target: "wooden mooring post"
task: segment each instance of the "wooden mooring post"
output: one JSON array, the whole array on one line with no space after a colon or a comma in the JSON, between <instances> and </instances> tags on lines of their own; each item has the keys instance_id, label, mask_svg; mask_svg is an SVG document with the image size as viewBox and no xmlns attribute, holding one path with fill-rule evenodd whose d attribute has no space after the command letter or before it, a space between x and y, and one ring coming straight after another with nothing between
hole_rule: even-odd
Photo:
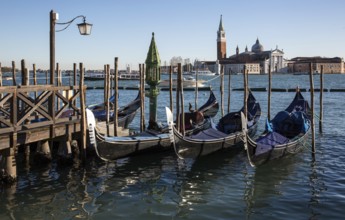
<instances>
[{"instance_id":1,"label":"wooden mooring post","mask_svg":"<svg viewBox=\"0 0 345 220\"><path fill-rule=\"evenodd\" d=\"M26 68L25 61L23 58L21 61L21 74L22 72L21 78L22 82L20 83L24 86L29 86L30 82L29 78L30 78L28 69ZM25 153L24 159L27 164L28 165L30 154L30 146L28 143L26 146L25 144L25 148L24 155ZM26 126L28 124L30 124L30 122L31 121L27 120L25 122ZM23 102L21 108L24 109L26 108L24 103ZM27 96L27 93L26 94Z\"/></svg>"},{"instance_id":2,"label":"wooden mooring post","mask_svg":"<svg viewBox=\"0 0 345 220\"><path fill-rule=\"evenodd\" d=\"M230 67L229 71L228 80L228 100L227 109L227 113L230 113L230 109L231 93L231 78L232 70Z\"/></svg>"},{"instance_id":3,"label":"wooden mooring post","mask_svg":"<svg viewBox=\"0 0 345 220\"><path fill-rule=\"evenodd\" d=\"M268 88L268 100L267 115L267 120L270 121L271 109L271 101L272 85L272 80L271 65L269 65L268 80L269 83Z\"/></svg>"},{"instance_id":4,"label":"wooden mooring post","mask_svg":"<svg viewBox=\"0 0 345 220\"><path fill-rule=\"evenodd\" d=\"M179 84L180 93L181 105L181 123L182 125L181 132L183 136L185 133L185 122L184 105L184 98L183 87L183 83L182 68L181 63L178 63L178 75L180 83Z\"/></svg>"},{"instance_id":5,"label":"wooden mooring post","mask_svg":"<svg viewBox=\"0 0 345 220\"><path fill-rule=\"evenodd\" d=\"M110 136L110 104L109 100L110 96L110 69L109 65L105 65L105 83L106 87L104 88L105 92L105 98L106 118L106 130L107 136Z\"/></svg>"},{"instance_id":6,"label":"wooden mooring post","mask_svg":"<svg viewBox=\"0 0 345 220\"><path fill-rule=\"evenodd\" d=\"M139 64L140 83L140 94L141 98L140 107L140 132L143 132L145 129L145 79L144 68L144 64Z\"/></svg>"},{"instance_id":7,"label":"wooden mooring post","mask_svg":"<svg viewBox=\"0 0 345 220\"><path fill-rule=\"evenodd\" d=\"M195 86L195 110L199 109L198 108L198 79L199 78L198 74L199 76L198 71L198 66L196 70Z\"/></svg>"},{"instance_id":8,"label":"wooden mooring post","mask_svg":"<svg viewBox=\"0 0 345 220\"><path fill-rule=\"evenodd\" d=\"M310 93L311 111L311 124L312 142L312 157L314 161L315 159L315 155L316 151L315 146L315 131L314 114L314 89L313 72L313 66L311 62L310 64L310 75L309 73L310 79Z\"/></svg>"},{"instance_id":9,"label":"wooden mooring post","mask_svg":"<svg viewBox=\"0 0 345 220\"><path fill-rule=\"evenodd\" d=\"M48 71L45 71L46 84L48 84Z\"/></svg>"},{"instance_id":10,"label":"wooden mooring post","mask_svg":"<svg viewBox=\"0 0 345 220\"><path fill-rule=\"evenodd\" d=\"M221 101L221 117L225 116L224 115L224 65L221 65L220 80L220 85Z\"/></svg>"},{"instance_id":11,"label":"wooden mooring post","mask_svg":"<svg viewBox=\"0 0 345 220\"><path fill-rule=\"evenodd\" d=\"M244 114L247 119L247 111L248 111L247 107L248 91L248 83L247 79L248 69L247 71L246 66L244 66L243 72L244 88Z\"/></svg>"},{"instance_id":12,"label":"wooden mooring post","mask_svg":"<svg viewBox=\"0 0 345 220\"><path fill-rule=\"evenodd\" d=\"M173 69L171 65L170 64L169 71L169 87L170 103L170 109L173 113L173 95L172 91L173 83L172 75L173 73Z\"/></svg>"},{"instance_id":13,"label":"wooden mooring post","mask_svg":"<svg viewBox=\"0 0 345 220\"><path fill-rule=\"evenodd\" d=\"M322 128L323 118L323 98L324 82L324 78L323 74L324 70L324 66L322 65L321 64L320 80L320 105L319 122L319 132L321 133L323 132Z\"/></svg>"},{"instance_id":14,"label":"wooden mooring post","mask_svg":"<svg viewBox=\"0 0 345 220\"><path fill-rule=\"evenodd\" d=\"M107 73L107 67L108 66L104 65L104 74L103 89L104 87L103 95L104 101L103 101L106 106L106 104L107 100L108 101L106 96L107 92L106 87L107 89L107 81L106 77ZM106 107L105 105L104 108L106 108ZM107 109L103 109L105 110Z\"/></svg>"},{"instance_id":15,"label":"wooden mooring post","mask_svg":"<svg viewBox=\"0 0 345 220\"><path fill-rule=\"evenodd\" d=\"M73 85L77 85L77 63L73 63ZM77 92L75 88L73 91L73 95L75 95ZM76 99L73 100L73 105L76 105Z\"/></svg>"},{"instance_id":16,"label":"wooden mooring post","mask_svg":"<svg viewBox=\"0 0 345 220\"><path fill-rule=\"evenodd\" d=\"M118 57L115 57L114 60L114 74L113 78L114 86L114 94L113 111L114 136L118 136L118 93L119 95L118 90Z\"/></svg>"},{"instance_id":17,"label":"wooden mooring post","mask_svg":"<svg viewBox=\"0 0 345 220\"><path fill-rule=\"evenodd\" d=\"M82 157L84 164L86 161L86 130L87 126L86 117L86 113L85 108L86 110L85 102L85 98L84 79L84 70L83 63L80 63L79 65L80 77L79 87L80 91L80 102L81 120L80 124L81 128L80 130L81 134L81 141L80 139L81 147Z\"/></svg>"},{"instance_id":18,"label":"wooden mooring post","mask_svg":"<svg viewBox=\"0 0 345 220\"><path fill-rule=\"evenodd\" d=\"M37 163L46 164L51 162L52 160L51 149L50 151L49 141L47 140L37 141L37 146L35 154L35 162ZM55 121L55 108L54 104L55 100L55 95L53 94L49 100L48 105L48 109L49 113L52 117L52 120ZM50 128L50 137L54 137L55 135L54 129L55 131L55 129L53 125L51 125ZM50 82L53 87L54 85L54 79L50 79ZM49 75L54 78L55 76L54 72ZM48 81L45 82L48 84Z\"/></svg>"},{"instance_id":19,"label":"wooden mooring post","mask_svg":"<svg viewBox=\"0 0 345 220\"><path fill-rule=\"evenodd\" d=\"M37 75L36 68L36 64L33 64L33 85L35 85L36 87L37 83ZM37 96L37 91L35 91L35 96L34 96L36 100Z\"/></svg>"},{"instance_id":20,"label":"wooden mooring post","mask_svg":"<svg viewBox=\"0 0 345 220\"><path fill-rule=\"evenodd\" d=\"M178 72L177 76L176 93L176 126L178 131L181 131L181 123L180 106L180 92L181 82L182 80Z\"/></svg>"},{"instance_id":21,"label":"wooden mooring post","mask_svg":"<svg viewBox=\"0 0 345 220\"><path fill-rule=\"evenodd\" d=\"M13 85L16 86L17 85L16 76L16 68L15 61L12 61L12 75Z\"/></svg>"}]
</instances>

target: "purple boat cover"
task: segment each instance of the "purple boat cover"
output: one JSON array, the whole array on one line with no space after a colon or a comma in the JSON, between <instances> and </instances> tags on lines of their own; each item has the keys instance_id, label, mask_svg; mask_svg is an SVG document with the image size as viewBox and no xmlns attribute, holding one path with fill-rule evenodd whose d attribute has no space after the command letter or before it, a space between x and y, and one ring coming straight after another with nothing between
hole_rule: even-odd
<instances>
[{"instance_id":1,"label":"purple boat cover","mask_svg":"<svg viewBox=\"0 0 345 220\"><path fill-rule=\"evenodd\" d=\"M289 139L283 136L278 133L274 132L271 132L269 133L263 137L262 137L257 140L257 147L255 153L257 156L273 149L275 145L285 144L289 142Z\"/></svg>"},{"instance_id":2,"label":"purple boat cover","mask_svg":"<svg viewBox=\"0 0 345 220\"><path fill-rule=\"evenodd\" d=\"M203 130L194 135L193 135L188 138L195 139L201 139L203 140L208 139L212 139L223 138L229 135L227 134L226 134L213 128L208 128L210 129Z\"/></svg>"}]
</instances>

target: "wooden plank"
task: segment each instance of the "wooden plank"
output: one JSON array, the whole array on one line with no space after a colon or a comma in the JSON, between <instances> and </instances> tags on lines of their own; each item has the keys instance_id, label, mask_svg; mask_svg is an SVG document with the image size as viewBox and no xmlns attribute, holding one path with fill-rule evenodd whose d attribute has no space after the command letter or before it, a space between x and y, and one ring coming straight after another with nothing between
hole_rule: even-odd
<instances>
[{"instance_id":1,"label":"wooden plank","mask_svg":"<svg viewBox=\"0 0 345 220\"><path fill-rule=\"evenodd\" d=\"M10 93L14 93L17 89L17 87L15 86L2 86L4 87L0 87L0 93L7 93L5 94Z\"/></svg>"},{"instance_id":2,"label":"wooden plank","mask_svg":"<svg viewBox=\"0 0 345 220\"><path fill-rule=\"evenodd\" d=\"M1 128L0 131L0 137L3 135L8 136L11 134L8 134L14 131L14 129L12 125L11 127Z\"/></svg>"},{"instance_id":3,"label":"wooden plank","mask_svg":"<svg viewBox=\"0 0 345 220\"><path fill-rule=\"evenodd\" d=\"M17 146L28 144L43 140L47 140L51 139L49 131L50 131L50 127L48 126L40 126L36 128L34 128L34 123L31 123L33 124L22 126L23 127L18 127L18 130L22 130L20 132L16 132L16 138ZM55 125L55 134L56 134L55 138L58 138L67 135L67 133L70 134L77 135L73 133L80 132L80 120L76 120L74 124L71 120L71 123L63 123ZM11 139L12 138L10 134L12 128L7 128L7 135L0 135L0 150L6 149L10 147ZM23 129L25 126L31 128L27 130Z\"/></svg>"},{"instance_id":4,"label":"wooden plank","mask_svg":"<svg viewBox=\"0 0 345 220\"><path fill-rule=\"evenodd\" d=\"M5 95L0 101L0 106L4 106L6 102L8 102L10 98L14 97L13 96L13 93L9 93Z\"/></svg>"},{"instance_id":5,"label":"wooden plank","mask_svg":"<svg viewBox=\"0 0 345 220\"><path fill-rule=\"evenodd\" d=\"M12 124L10 120L9 120L4 117L0 117L0 122L9 127L12 127L13 124ZM0 135L2 131L2 126L0 129Z\"/></svg>"}]
</instances>

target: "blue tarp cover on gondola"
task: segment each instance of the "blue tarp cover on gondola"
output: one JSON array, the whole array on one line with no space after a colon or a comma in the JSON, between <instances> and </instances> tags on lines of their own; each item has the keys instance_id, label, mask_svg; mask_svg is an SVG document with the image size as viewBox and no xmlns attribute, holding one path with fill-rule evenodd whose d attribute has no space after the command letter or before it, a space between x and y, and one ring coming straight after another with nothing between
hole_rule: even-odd
<instances>
[{"instance_id":1,"label":"blue tarp cover on gondola","mask_svg":"<svg viewBox=\"0 0 345 220\"><path fill-rule=\"evenodd\" d=\"M273 132L273 131L281 134L289 138L292 138L296 136L301 133L305 133L308 130L309 126L306 114L303 112L298 111L296 112L290 113L286 111L280 111L274 118L274 119L269 122L267 120L266 125L266 130L269 132Z\"/></svg>"},{"instance_id":2,"label":"blue tarp cover on gondola","mask_svg":"<svg viewBox=\"0 0 345 220\"><path fill-rule=\"evenodd\" d=\"M259 155L271 150L275 145L285 144L289 142L289 139L275 132L271 132L265 136L258 139L257 142L257 148L255 152L255 155Z\"/></svg>"}]
</instances>

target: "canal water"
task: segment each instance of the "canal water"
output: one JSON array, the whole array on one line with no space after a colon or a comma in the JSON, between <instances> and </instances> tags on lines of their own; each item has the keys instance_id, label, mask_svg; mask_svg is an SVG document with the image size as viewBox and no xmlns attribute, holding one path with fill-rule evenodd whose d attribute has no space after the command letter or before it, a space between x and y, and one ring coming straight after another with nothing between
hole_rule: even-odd
<instances>
[{"instance_id":1,"label":"canal water","mask_svg":"<svg viewBox=\"0 0 345 220\"><path fill-rule=\"evenodd\" d=\"M54 161L45 167L39 167L33 163L23 164L18 158L18 183L11 187L0 186L0 219L211 219L343 219L345 214L345 154L343 148L345 144L344 117L344 92L324 92L324 112L323 133L320 135L316 122L316 161L312 160L310 145L303 151L291 157L269 163L254 169L249 164L244 150L219 152L196 160L180 160L171 152L145 155L117 160L113 163L106 163L95 157L89 157L85 166L76 161L73 165L63 166ZM309 89L309 77L293 75L273 75L272 88L293 88L297 87ZM271 113L273 115L286 107L294 97L294 92L272 92ZM345 88L345 75L325 75L325 89ZM263 129L267 112L267 92L253 92L262 107L263 114L260 121L258 135ZM165 120L164 106L169 105L169 92L163 91L159 94L158 109L158 117L164 124ZM230 110L239 110L243 102L243 91L230 91ZM253 88L268 87L268 76L249 76L249 85ZM136 97L137 90L119 90L119 104L123 105ZM103 90L87 90L87 104L102 102ZM220 101L219 78L203 77L213 89ZM231 79L231 88L243 88L243 75L233 75ZM186 109L190 101L194 105L194 91L184 92ZM198 106L207 100L209 91L199 91ZM227 112L228 89L228 75L225 79L224 111ZM130 128L139 129L139 113ZM319 92L315 96L316 115L319 111ZM137 85L136 81L121 81L120 84ZM315 75L315 87L319 89L319 76ZM302 92L306 99L310 100L310 92ZM97 82L85 82L90 86L96 86ZM146 114L148 114L148 99L146 99ZM221 117L219 113L215 121Z\"/></svg>"}]
</instances>

